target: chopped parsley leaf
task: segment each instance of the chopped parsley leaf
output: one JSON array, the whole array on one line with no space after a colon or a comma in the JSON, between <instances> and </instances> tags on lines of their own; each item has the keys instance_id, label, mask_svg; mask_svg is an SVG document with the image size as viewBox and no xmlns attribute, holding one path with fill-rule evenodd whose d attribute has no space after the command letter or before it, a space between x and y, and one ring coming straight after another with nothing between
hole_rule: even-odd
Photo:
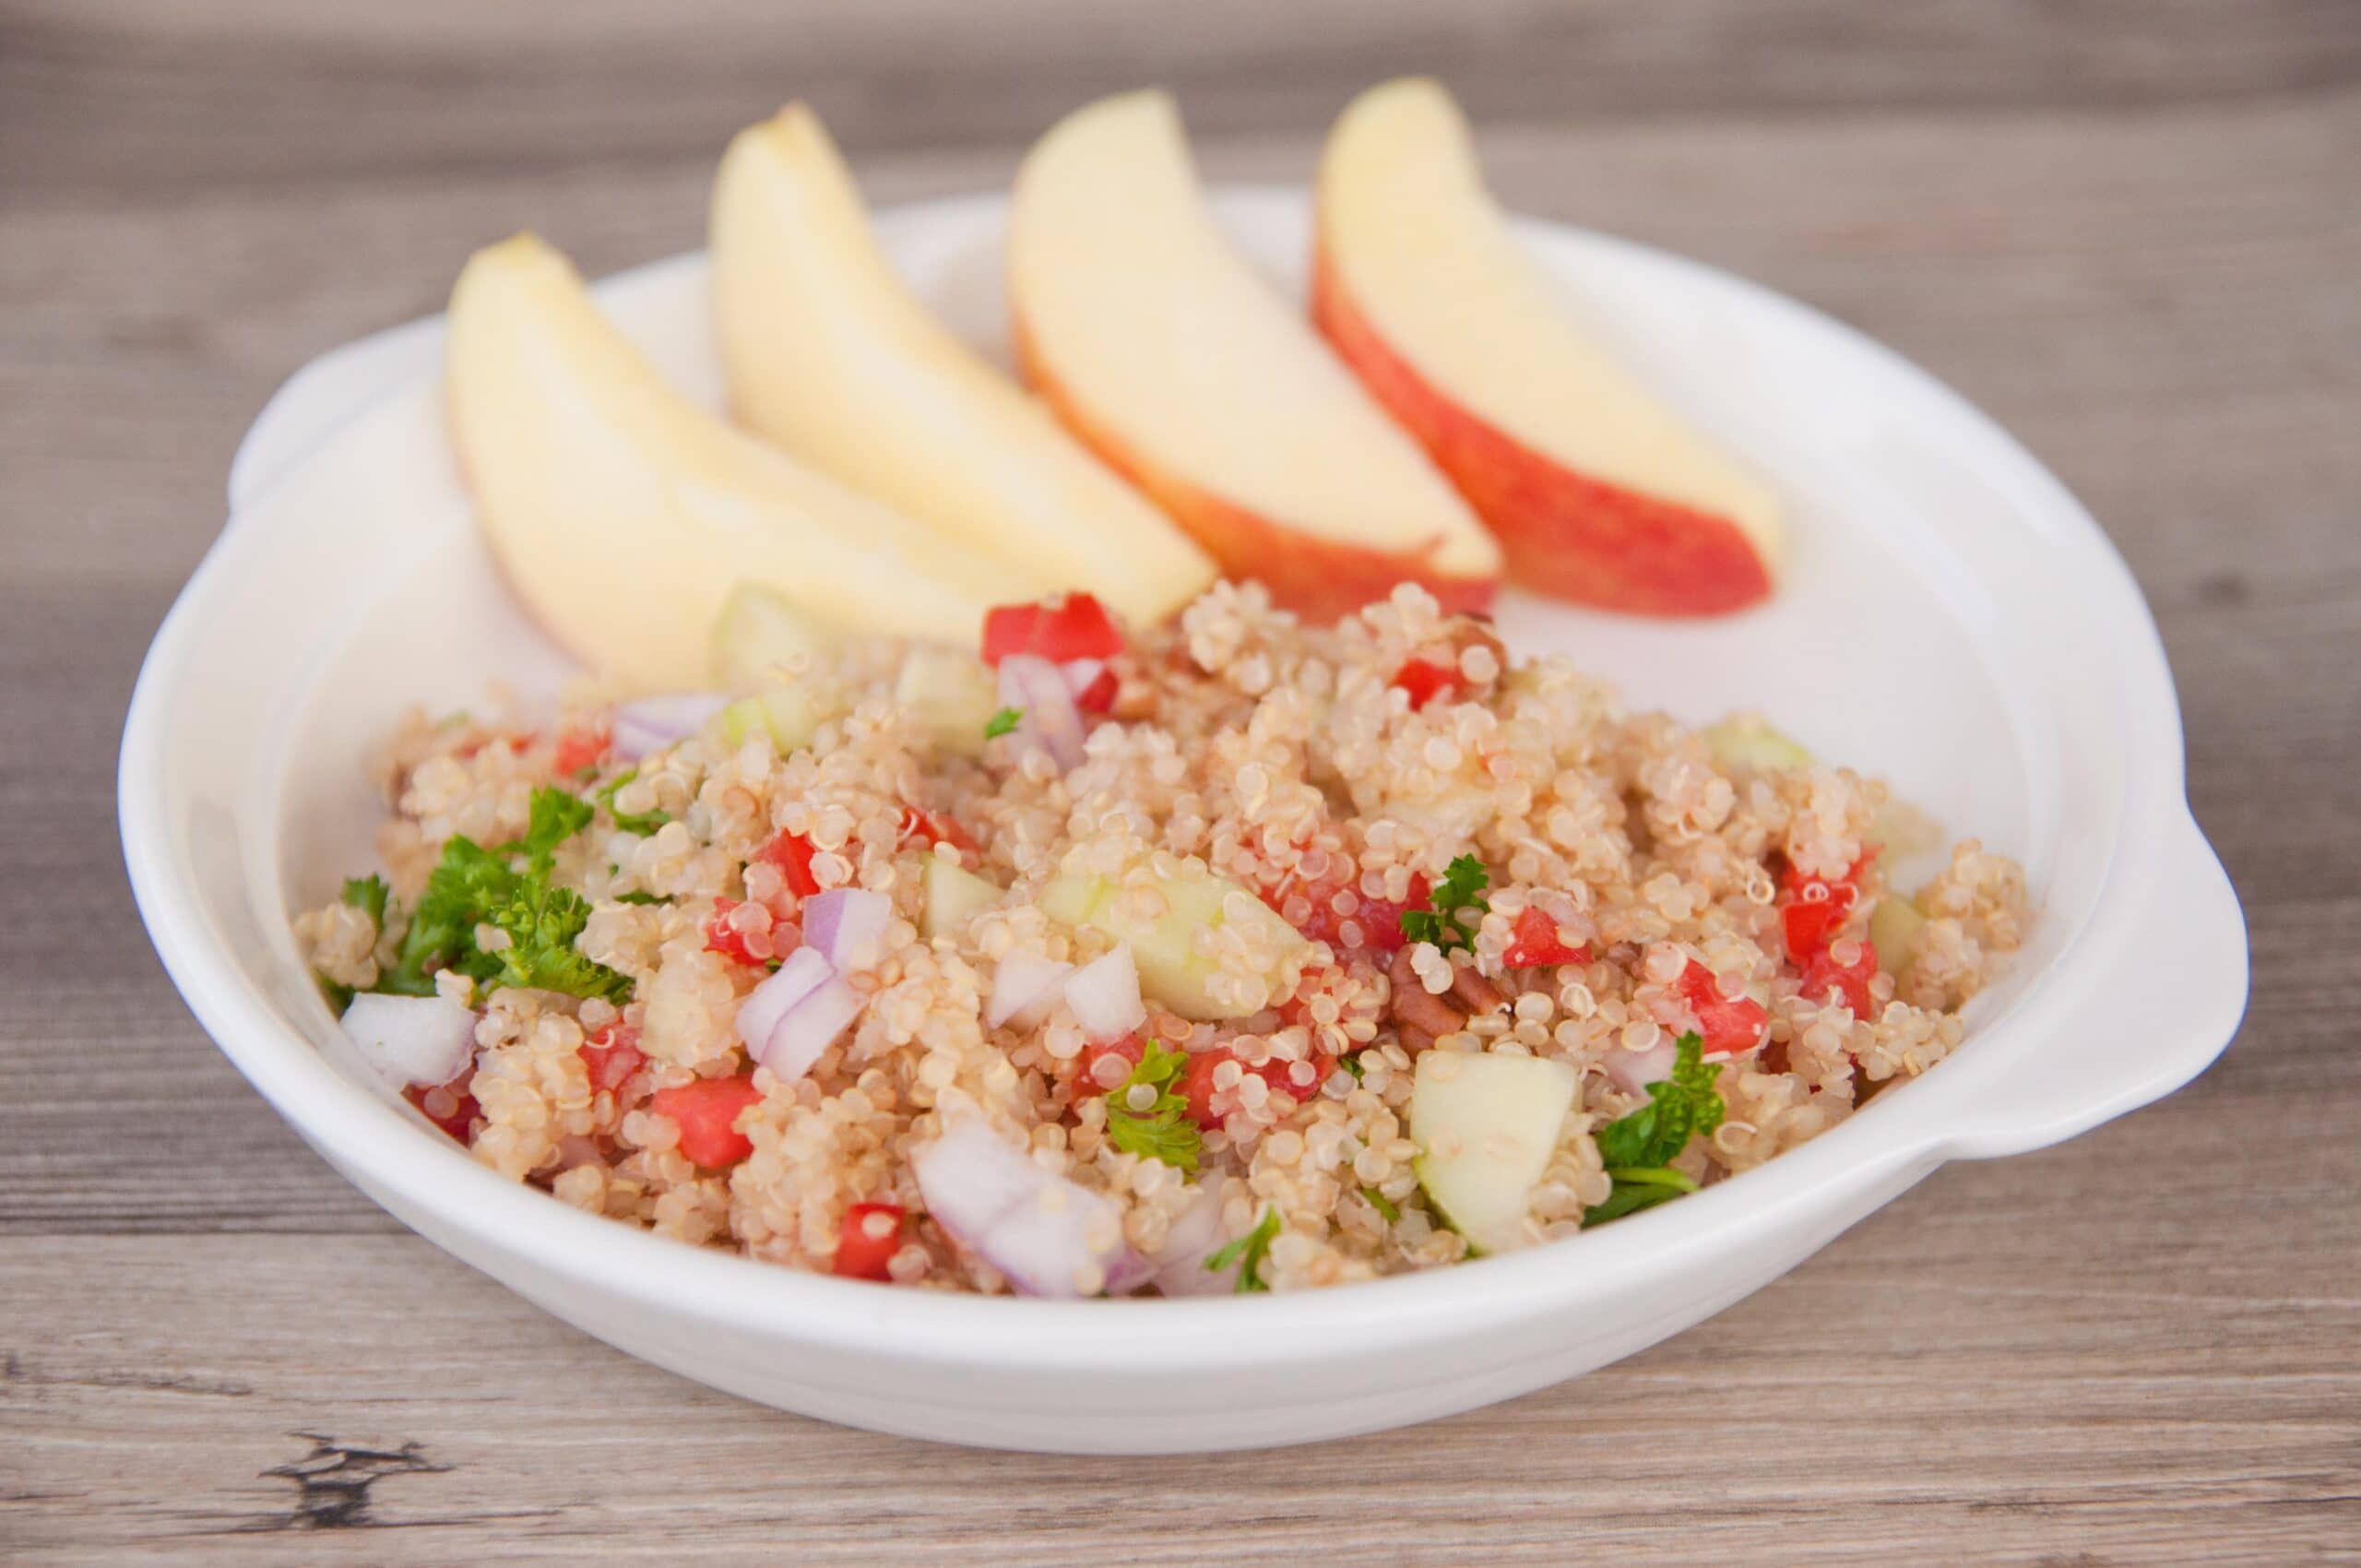
<instances>
[{"instance_id":1,"label":"chopped parsley leaf","mask_svg":"<svg viewBox=\"0 0 2361 1568\"><path fill-rule=\"evenodd\" d=\"M1175 1087L1187 1067L1187 1053L1166 1049L1157 1039L1148 1039L1142 1059L1122 1085L1106 1094L1109 1141L1120 1151L1152 1158L1191 1173L1197 1170L1201 1147L1201 1132L1188 1111L1187 1099ZM1132 1110L1130 1090L1140 1086L1154 1091L1155 1100L1145 1110Z\"/></svg>"},{"instance_id":2,"label":"chopped parsley leaf","mask_svg":"<svg viewBox=\"0 0 2361 1568\"><path fill-rule=\"evenodd\" d=\"M988 740L1006 735L1014 731L1024 719L1024 710L1014 707L1003 707L993 714L984 727L983 735Z\"/></svg>"},{"instance_id":3,"label":"chopped parsley leaf","mask_svg":"<svg viewBox=\"0 0 2361 1568\"><path fill-rule=\"evenodd\" d=\"M670 899L644 891L635 890L616 896L614 901L621 904L641 906L653 906L670 903Z\"/></svg>"},{"instance_id":4,"label":"chopped parsley leaf","mask_svg":"<svg viewBox=\"0 0 2361 1568\"><path fill-rule=\"evenodd\" d=\"M1339 1059L1339 1065L1358 1082L1365 1080L1365 1069L1357 1052Z\"/></svg>"},{"instance_id":5,"label":"chopped parsley leaf","mask_svg":"<svg viewBox=\"0 0 2361 1568\"><path fill-rule=\"evenodd\" d=\"M1608 1172L1615 1182L1608 1198L1584 1214L1582 1223L1584 1228L1599 1225L1698 1190L1698 1182L1675 1169L1666 1168L1612 1168Z\"/></svg>"},{"instance_id":6,"label":"chopped parsley leaf","mask_svg":"<svg viewBox=\"0 0 2361 1568\"><path fill-rule=\"evenodd\" d=\"M563 790L546 786L535 789L531 798L528 829L525 837L499 847L495 852L503 854L523 853L527 858L530 873L547 878L557 846L590 823L595 813L590 803Z\"/></svg>"},{"instance_id":7,"label":"chopped parsley leaf","mask_svg":"<svg viewBox=\"0 0 2361 1568\"><path fill-rule=\"evenodd\" d=\"M455 967L481 979L482 956L475 950L474 931L490 909L512 896L518 878L497 852L485 849L463 834L448 838L413 912L394 966L381 976L378 991L427 997L435 994L434 973Z\"/></svg>"},{"instance_id":8,"label":"chopped parsley leaf","mask_svg":"<svg viewBox=\"0 0 2361 1568\"><path fill-rule=\"evenodd\" d=\"M1261 1269L1270 1245L1279 1233L1282 1225L1275 1206L1267 1208L1253 1229L1207 1257L1204 1265L1206 1271L1218 1273L1235 1262L1240 1265L1234 1293L1267 1292L1270 1287L1261 1278Z\"/></svg>"},{"instance_id":9,"label":"chopped parsley leaf","mask_svg":"<svg viewBox=\"0 0 2361 1568\"><path fill-rule=\"evenodd\" d=\"M1598 1131L1596 1142L1613 1186L1608 1198L1583 1215L1584 1227L1606 1222L1699 1190L1697 1181L1670 1166L1693 1136L1710 1134L1723 1121L1726 1108L1714 1087L1721 1064L1702 1062L1702 1038L1692 1030L1678 1039L1674 1068L1667 1077L1648 1087L1649 1101Z\"/></svg>"},{"instance_id":10,"label":"chopped parsley leaf","mask_svg":"<svg viewBox=\"0 0 2361 1568\"><path fill-rule=\"evenodd\" d=\"M426 997L435 994L434 974L455 968L485 984L542 989L623 1001L632 992L628 977L584 956L573 946L589 919L589 904L576 892L550 885L556 848L592 820L590 804L559 789L536 790L525 837L490 850L459 834L447 840L415 909L394 965L382 974L377 991ZM477 943L476 930L488 923L508 933L509 945L486 954ZM509 862L518 854L526 860L521 870Z\"/></svg>"},{"instance_id":11,"label":"chopped parsley leaf","mask_svg":"<svg viewBox=\"0 0 2361 1568\"><path fill-rule=\"evenodd\" d=\"M346 905L367 912L381 933L386 924L390 890L383 876L374 873L368 877L346 879L341 886L340 901Z\"/></svg>"},{"instance_id":12,"label":"chopped parsley leaf","mask_svg":"<svg viewBox=\"0 0 2361 1568\"><path fill-rule=\"evenodd\" d=\"M582 956L574 945L591 914L588 901L572 889L550 886L545 879L527 878L504 902L489 912L489 921L510 935L510 945L488 956L496 966L489 979L493 985L544 990L621 1002L629 998L632 987L627 976Z\"/></svg>"},{"instance_id":13,"label":"chopped parsley leaf","mask_svg":"<svg viewBox=\"0 0 2361 1568\"><path fill-rule=\"evenodd\" d=\"M1361 1188L1361 1194L1389 1224L1399 1222L1402 1213L1397 1205L1388 1198L1378 1189L1372 1186Z\"/></svg>"},{"instance_id":14,"label":"chopped parsley leaf","mask_svg":"<svg viewBox=\"0 0 2361 1568\"><path fill-rule=\"evenodd\" d=\"M636 778L639 769L632 766L595 793L596 802L609 811L619 829L647 837L671 820L668 814L659 810L644 813L626 813L615 807L614 797L621 789Z\"/></svg>"},{"instance_id":15,"label":"chopped parsley leaf","mask_svg":"<svg viewBox=\"0 0 2361 1568\"><path fill-rule=\"evenodd\" d=\"M326 974L315 970L314 978L332 1013L340 1017L350 1005L355 994L352 987L329 979Z\"/></svg>"},{"instance_id":16,"label":"chopped parsley leaf","mask_svg":"<svg viewBox=\"0 0 2361 1568\"><path fill-rule=\"evenodd\" d=\"M1479 916L1490 908L1481 895L1489 881L1489 873L1477 857L1463 854L1450 862L1443 882L1433 889L1427 909L1405 910L1399 921L1401 932L1410 941L1430 943L1445 953L1455 947L1472 950L1477 925L1465 915L1470 909Z\"/></svg>"}]
</instances>

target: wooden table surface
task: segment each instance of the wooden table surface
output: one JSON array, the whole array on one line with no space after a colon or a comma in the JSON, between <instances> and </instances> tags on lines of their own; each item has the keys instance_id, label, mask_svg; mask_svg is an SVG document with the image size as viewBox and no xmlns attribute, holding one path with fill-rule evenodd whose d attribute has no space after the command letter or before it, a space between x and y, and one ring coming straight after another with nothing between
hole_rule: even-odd
<instances>
[{"instance_id":1,"label":"wooden table surface","mask_svg":"<svg viewBox=\"0 0 2361 1568\"><path fill-rule=\"evenodd\" d=\"M1191 1562L1279 1554L1332 1562L2361 1562L2361 1088L2355 1058L2361 966L2361 6L2344 3L1888 5L1642 0L1600 5L1358 3L702 5L0 0L0 1562L232 1564L611 1561L636 1542L674 1562ZM1301 177L1327 118L1355 85L1410 67L1445 72L1482 118L1488 160L1513 204L1690 252L1795 293L1892 343L1991 410L2087 500L2128 556L2162 623L2188 714L2191 797L2246 899L2255 996L2241 1039L2216 1070L2173 1099L2040 1156L1948 1168L1771 1289L1661 1348L1569 1385L1430 1427L1293 1452L1152 1461L1043 1458L938 1449L785 1417L690 1385L574 1333L404 1231L306 1151L207 1042L153 960L124 885L110 786L124 704L150 633L219 526L228 454L276 381L331 344L435 307L469 246L530 224L601 271L698 244L709 168L729 131L798 91L815 98L881 196L999 184L1031 134L1088 94L1151 79L1178 85L1216 173Z\"/></svg>"}]
</instances>

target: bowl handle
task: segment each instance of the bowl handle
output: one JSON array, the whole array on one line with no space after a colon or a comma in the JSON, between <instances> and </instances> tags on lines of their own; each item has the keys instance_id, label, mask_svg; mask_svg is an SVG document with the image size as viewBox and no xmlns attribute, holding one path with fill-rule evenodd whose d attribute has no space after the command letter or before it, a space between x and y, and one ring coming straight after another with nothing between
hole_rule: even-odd
<instances>
[{"instance_id":1,"label":"bowl handle","mask_svg":"<svg viewBox=\"0 0 2361 1568\"><path fill-rule=\"evenodd\" d=\"M242 440L229 470L228 499L233 517L274 481L291 470L325 438L412 377L433 374L440 356L443 326L439 316L412 321L333 349L303 365L276 390Z\"/></svg>"},{"instance_id":2,"label":"bowl handle","mask_svg":"<svg viewBox=\"0 0 2361 1568\"><path fill-rule=\"evenodd\" d=\"M2139 885L2129 893L2133 914L2103 937L2110 944L2076 966L2087 978L2079 995L2058 1014L2056 1026L2004 1063L1945 1141L1947 1154L1966 1158L2001 1157L2047 1146L2161 1098L2194 1078L2226 1049L2244 1013L2249 986L2247 930L2235 890L2208 842L2184 809L2160 839L2136 848ZM2028 1055L2040 1062L2038 1072L2026 1071Z\"/></svg>"}]
</instances>

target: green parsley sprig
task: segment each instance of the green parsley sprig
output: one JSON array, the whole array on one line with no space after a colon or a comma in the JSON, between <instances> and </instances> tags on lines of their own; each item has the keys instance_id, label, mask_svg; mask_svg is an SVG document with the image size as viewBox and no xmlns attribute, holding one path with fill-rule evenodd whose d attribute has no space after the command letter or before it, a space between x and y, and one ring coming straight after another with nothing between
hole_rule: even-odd
<instances>
[{"instance_id":1,"label":"green parsley sprig","mask_svg":"<svg viewBox=\"0 0 2361 1568\"><path fill-rule=\"evenodd\" d=\"M580 954L574 944L587 923L591 907L577 892L551 885L556 849L593 819L591 804L562 790L545 787L535 790L524 837L489 850L461 834L448 839L412 914L395 964L382 975L376 990L408 995L435 995L434 974L454 968L485 984L549 990L622 1002L632 994L629 978ZM509 936L509 945L488 954L477 944L477 928L491 924Z\"/></svg>"},{"instance_id":2,"label":"green parsley sprig","mask_svg":"<svg viewBox=\"0 0 2361 1568\"><path fill-rule=\"evenodd\" d=\"M1233 1293L1268 1292L1269 1287L1261 1277L1261 1270L1270 1246L1281 1230L1280 1216L1275 1206L1267 1207L1254 1228L1205 1258L1205 1271L1217 1273L1237 1262L1240 1267Z\"/></svg>"},{"instance_id":3,"label":"green parsley sprig","mask_svg":"<svg viewBox=\"0 0 2361 1568\"><path fill-rule=\"evenodd\" d=\"M1177 1087L1187 1067L1187 1053L1169 1050L1151 1037L1141 1059L1124 1083L1106 1095L1109 1140L1121 1151L1157 1160L1190 1173L1197 1170L1202 1147L1200 1129L1189 1114L1187 1099ZM1144 1110L1133 1109L1131 1092L1135 1087L1152 1090L1155 1099Z\"/></svg>"},{"instance_id":4,"label":"green parsley sprig","mask_svg":"<svg viewBox=\"0 0 2361 1568\"><path fill-rule=\"evenodd\" d=\"M1410 941L1430 943L1446 953L1455 947L1472 951L1477 921L1466 918L1471 909L1477 919L1490 908L1481 892L1489 884L1489 872L1474 855L1462 855L1450 861L1443 881L1431 891L1427 909L1406 909L1398 921L1402 933Z\"/></svg>"},{"instance_id":5,"label":"green parsley sprig","mask_svg":"<svg viewBox=\"0 0 2361 1568\"><path fill-rule=\"evenodd\" d=\"M486 956L495 961L489 980L495 986L552 991L620 1003L629 999L633 985L627 977L582 955L574 944L587 922L591 906L581 895L569 888L550 886L545 880L528 878L502 905L489 912L489 921L510 936L510 945Z\"/></svg>"},{"instance_id":6,"label":"green parsley sprig","mask_svg":"<svg viewBox=\"0 0 2361 1568\"><path fill-rule=\"evenodd\" d=\"M1710 1134L1724 1120L1726 1107L1714 1087L1722 1065L1702 1062L1702 1038L1692 1030L1678 1039L1674 1066L1668 1077L1648 1087L1649 1101L1599 1131L1596 1142L1613 1186L1608 1198L1583 1215L1584 1228L1604 1223L1699 1190L1697 1181L1669 1165L1687 1146L1691 1137Z\"/></svg>"},{"instance_id":7,"label":"green parsley sprig","mask_svg":"<svg viewBox=\"0 0 2361 1568\"><path fill-rule=\"evenodd\" d=\"M550 786L535 789L530 800L528 830L522 838L494 848L494 854L526 856L528 875L545 879L552 870L557 847L591 822L595 814L590 803L564 790Z\"/></svg>"},{"instance_id":8,"label":"green parsley sprig","mask_svg":"<svg viewBox=\"0 0 2361 1568\"><path fill-rule=\"evenodd\" d=\"M1011 706L1002 707L991 716L984 727L983 733L987 740L998 738L1012 733L1023 720L1024 709Z\"/></svg>"},{"instance_id":9,"label":"green parsley sprig","mask_svg":"<svg viewBox=\"0 0 2361 1568\"><path fill-rule=\"evenodd\" d=\"M364 878L349 878L341 885L340 900L343 904L367 912L381 933L386 924L390 888L382 875L374 873Z\"/></svg>"}]
</instances>

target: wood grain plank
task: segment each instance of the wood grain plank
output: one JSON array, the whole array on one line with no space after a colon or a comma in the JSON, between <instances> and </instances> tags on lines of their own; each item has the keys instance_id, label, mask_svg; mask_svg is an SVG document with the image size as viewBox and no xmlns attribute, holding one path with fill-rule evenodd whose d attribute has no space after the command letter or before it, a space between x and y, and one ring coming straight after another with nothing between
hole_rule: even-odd
<instances>
[{"instance_id":1,"label":"wood grain plank","mask_svg":"<svg viewBox=\"0 0 2361 1568\"><path fill-rule=\"evenodd\" d=\"M2361 542L2351 515L2361 483L2360 7L2315 0L1919 7L1695 0L1248 3L703 4L315 6L294 0L0 0L0 1561L69 1563L568 1562L653 1540L680 1562L1205 1562L1297 1553L1336 1562L1548 1562L1575 1555L1776 1563L2361 1562L2361 1081L2350 1071L2361 958ZM276 380L332 343L433 307L468 247L529 222L604 270L694 244L712 160L726 132L792 91L813 91L881 196L994 184L1045 121L1091 92L1156 78L1178 84L1216 173L1299 179L1333 106L1361 81L1401 68L1442 69L1483 117L1487 158L1511 203L1696 254L1799 295L1917 357L2019 433L2106 522L2153 601L2182 687L2194 803L2248 902L2257 990L2242 1039L2217 1070L2165 1104L2037 1157L1947 1169L1767 1291L1644 1357L1492 1411L1300 1453L1135 1463L954 1453L831 1428L742 1405L606 1351L409 1237L313 1158L202 1038L138 937L111 823L114 738L145 641L218 526L227 454Z\"/></svg>"},{"instance_id":2,"label":"wood grain plank","mask_svg":"<svg viewBox=\"0 0 2361 1568\"><path fill-rule=\"evenodd\" d=\"M2348 86L2361 74L2361 17L2335 1L1991 0L1975 6L1877 7L1839 0L1755 6L1741 0L1466 0L1446 7L1389 0L1193 0L1183 14L1145 3L1025 0L976 7L931 0L842 0L783 6L749 0L652 8L623 0L545 6L430 0L392 8L250 0L192 8L171 0L16 0L0 18L0 183L19 201L84 201L96 190L170 196L194 158L209 183L335 183L510 168L552 172L701 155L790 91L810 93L856 150L1026 140L1066 105L1151 80L1178 86L1207 129L1314 132L1359 85L1407 70L1442 74L1490 121L1753 120L1864 109L2100 108L2301 95ZM93 94L118 112L89 117Z\"/></svg>"},{"instance_id":3,"label":"wood grain plank","mask_svg":"<svg viewBox=\"0 0 2361 1568\"><path fill-rule=\"evenodd\" d=\"M405 1238L219 1237L198 1253L165 1252L163 1238L49 1238L0 1241L0 1264L37 1299L113 1278L69 1335L35 1334L15 1308L0 1309L0 1541L45 1561L117 1561L150 1550L188 1563L439 1561L461 1539L473 1562L557 1561L647 1531L684 1562L718 1562L789 1542L802 1562L944 1559L981 1563L1237 1561L1302 1550L1348 1561L1422 1562L1538 1562L1676 1542L1675 1559L1885 1562L1900 1542L1972 1538L1978 1562L2037 1561L2066 1538L2104 1542L2106 1562L2182 1562L2194 1539L2215 1560L2261 1560L2332 1539L2360 1520L2350 1421L2361 1371L2320 1363L2307 1345L2361 1329L2361 1292L2291 1304L2209 1247L2161 1277L2143 1256L2085 1254L2069 1285L2048 1214L1996 1239L1961 1203L1960 1172L1939 1173L1924 1204L1878 1216L1805 1270L1677 1341L1566 1387L1427 1428L1275 1455L1099 1461L930 1450L743 1406L607 1351ZM378 1475L346 1528L306 1527L303 1511L327 1505L284 1474L321 1444L408 1458L357 1465ZM2086 1180L2110 1157L2101 1141L2028 1162ZM2153 1204L2123 1206L2130 1254L2160 1227ZM1974 1283L1944 1276L1964 1244L1978 1253Z\"/></svg>"}]
</instances>

